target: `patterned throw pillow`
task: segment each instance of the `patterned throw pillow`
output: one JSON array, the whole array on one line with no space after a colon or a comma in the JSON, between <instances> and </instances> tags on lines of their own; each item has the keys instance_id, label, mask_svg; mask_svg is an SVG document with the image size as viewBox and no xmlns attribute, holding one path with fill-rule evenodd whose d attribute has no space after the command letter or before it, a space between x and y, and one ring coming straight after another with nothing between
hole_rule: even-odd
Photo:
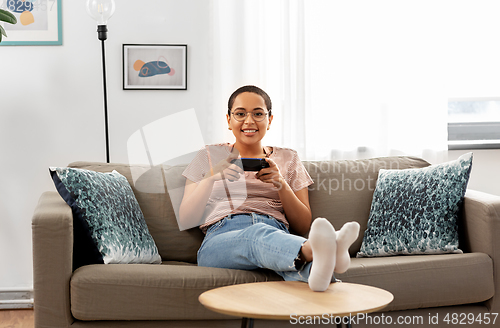
<instances>
[{"instance_id":1,"label":"patterned throw pillow","mask_svg":"<svg viewBox=\"0 0 500 328\"><path fill-rule=\"evenodd\" d=\"M369 257L408 254L463 253L458 247L458 229L457 220L459 208L465 193L472 164L472 153L468 153L453 161L418 169L394 170L380 170L378 179L373 197L367 229L364 234L363 243L356 257Z\"/></svg>"},{"instance_id":2,"label":"patterned throw pillow","mask_svg":"<svg viewBox=\"0 0 500 328\"><path fill-rule=\"evenodd\" d=\"M155 243L148 229L142 212L130 186L126 178L117 172L106 173L70 168L51 168L50 172L59 193L73 211L75 239L73 269L86 264L105 263L161 263L161 258Z\"/></svg>"}]
</instances>

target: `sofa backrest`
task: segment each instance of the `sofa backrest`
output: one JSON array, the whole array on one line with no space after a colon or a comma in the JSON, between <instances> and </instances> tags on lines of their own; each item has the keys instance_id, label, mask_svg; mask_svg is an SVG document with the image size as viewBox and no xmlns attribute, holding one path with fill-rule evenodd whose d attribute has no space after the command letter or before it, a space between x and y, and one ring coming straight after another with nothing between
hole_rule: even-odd
<instances>
[{"instance_id":1,"label":"sofa backrest","mask_svg":"<svg viewBox=\"0 0 500 328\"><path fill-rule=\"evenodd\" d=\"M359 251L368 222L372 199L380 169L400 169L419 168L431 165L424 160L416 157L396 156L357 160L317 161L302 161L315 183L309 187L309 198L313 218L322 217L327 218L338 231L346 222L355 221L360 224L360 233L358 238L349 249L352 257Z\"/></svg>"},{"instance_id":2,"label":"sofa backrest","mask_svg":"<svg viewBox=\"0 0 500 328\"><path fill-rule=\"evenodd\" d=\"M320 217L326 217L338 230L345 223L351 221L357 221L361 227L360 236L350 249L351 255L359 251L369 216L372 198L378 175L379 169L399 169L418 168L429 166L428 162L415 157L398 156L359 160L319 161L302 161L315 183L309 187L309 195L313 218ZM143 212L149 229L156 243L163 260L168 261L182 261L196 263L197 251L201 244L204 234L197 228L180 231L177 222L174 209L179 203L182 197L185 180L181 175L186 165L181 165L163 168L159 166L152 168L146 165L111 164L91 162L73 162L69 167L91 170L99 172L108 172L115 170L127 178L133 190Z\"/></svg>"}]
</instances>

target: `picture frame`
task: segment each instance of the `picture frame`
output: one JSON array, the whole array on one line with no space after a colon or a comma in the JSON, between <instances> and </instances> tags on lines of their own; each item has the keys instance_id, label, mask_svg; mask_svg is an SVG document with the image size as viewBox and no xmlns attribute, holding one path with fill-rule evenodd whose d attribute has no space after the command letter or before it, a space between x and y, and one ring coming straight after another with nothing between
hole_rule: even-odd
<instances>
[{"instance_id":1,"label":"picture frame","mask_svg":"<svg viewBox=\"0 0 500 328\"><path fill-rule=\"evenodd\" d=\"M0 0L0 8L10 11L17 19L17 24L2 24L8 36L0 44L0 46L13 46L62 45L62 0Z\"/></svg>"},{"instance_id":2,"label":"picture frame","mask_svg":"<svg viewBox=\"0 0 500 328\"><path fill-rule=\"evenodd\" d=\"M183 44L123 44L123 90L187 90L187 45Z\"/></svg>"}]
</instances>

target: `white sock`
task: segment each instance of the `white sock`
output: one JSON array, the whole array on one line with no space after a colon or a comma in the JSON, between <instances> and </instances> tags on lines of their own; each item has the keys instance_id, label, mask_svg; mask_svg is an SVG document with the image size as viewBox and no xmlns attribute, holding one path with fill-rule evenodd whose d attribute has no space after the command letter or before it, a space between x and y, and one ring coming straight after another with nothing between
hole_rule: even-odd
<instances>
[{"instance_id":1,"label":"white sock","mask_svg":"<svg viewBox=\"0 0 500 328\"><path fill-rule=\"evenodd\" d=\"M313 259L309 276L308 283L311 290L321 292L326 290L329 286L331 282L335 266L336 248L336 237L335 230L329 221L323 218L316 218L312 223L309 235L309 241L311 246Z\"/></svg>"},{"instance_id":2,"label":"white sock","mask_svg":"<svg viewBox=\"0 0 500 328\"><path fill-rule=\"evenodd\" d=\"M349 269L350 263L350 256L348 251L353 242L356 240L359 234L360 227L357 222L347 222L340 230L336 232L336 239L337 243L336 258L335 273L343 273Z\"/></svg>"}]
</instances>

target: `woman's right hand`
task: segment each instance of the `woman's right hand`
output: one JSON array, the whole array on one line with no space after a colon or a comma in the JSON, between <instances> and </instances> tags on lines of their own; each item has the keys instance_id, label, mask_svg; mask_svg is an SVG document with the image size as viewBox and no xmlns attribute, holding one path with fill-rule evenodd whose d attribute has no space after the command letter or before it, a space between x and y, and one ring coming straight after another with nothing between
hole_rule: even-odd
<instances>
[{"instance_id":1,"label":"woman's right hand","mask_svg":"<svg viewBox=\"0 0 500 328\"><path fill-rule=\"evenodd\" d=\"M234 181L239 180L240 175L244 173L243 169L232 162L238 159L239 153L235 149L225 158L227 152L217 158L224 158L215 165L211 169L198 184L186 178L183 198L179 210L179 228L183 230L198 226L204 223L204 212L215 182L218 180L225 180ZM217 152L212 150L212 158L209 157L209 162L214 159Z\"/></svg>"},{"instance_id":2,"label":"woman's right hand","mask_svg":"<svg viewBox=\"0 0 500 328\"><path fill-rule=\"evenodd\" d=\"M206 174L205 178L210 178L216 181L226 179L232 182L236 181L240 179L240 175L244 173L243 169L239 166L234 163L238 158L238 152L232 152L228 157L218 162L215 166L211 168L211 171Z\"/></svg>"}]
</instances>

